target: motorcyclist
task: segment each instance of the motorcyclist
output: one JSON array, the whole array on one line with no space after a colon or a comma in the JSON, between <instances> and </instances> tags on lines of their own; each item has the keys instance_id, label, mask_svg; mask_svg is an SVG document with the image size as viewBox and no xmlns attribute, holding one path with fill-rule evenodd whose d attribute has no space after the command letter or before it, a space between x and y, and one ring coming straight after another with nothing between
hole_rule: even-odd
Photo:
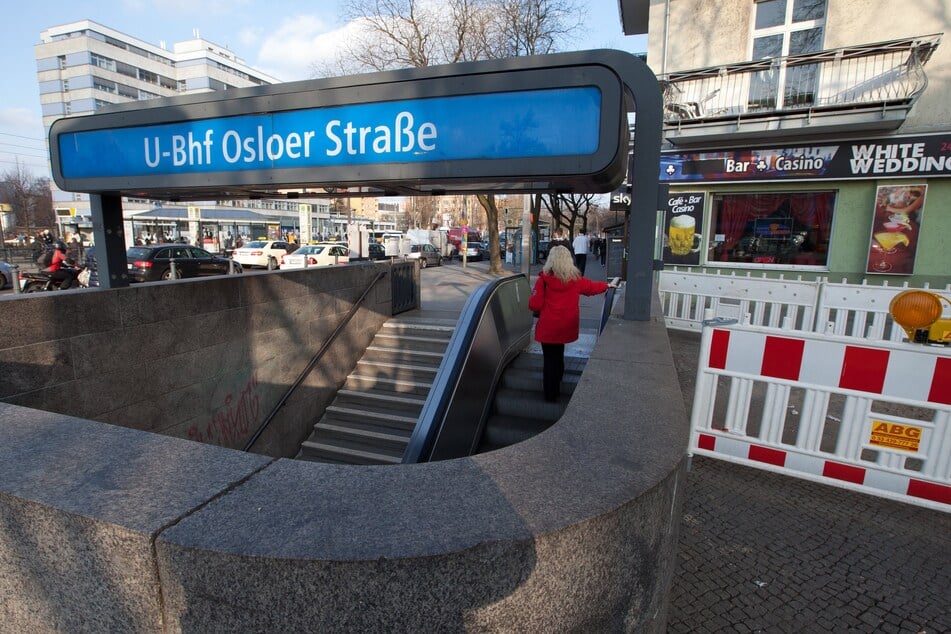
<instances>
[{"instance_id":1,"label":"motorcyclist","mask_svg":"<svg viewBox=\"0 0 951 634\"><path fill-rule=\"evenodd\" d=\"M49 272L52 279L60 281L59 290L65 290L71 287L76 279L77 272L68 265L68 260L66 256L67 245L61 240L56 240L53 245L54 249L51 265L44 270Z\"/></svg>"}]
</instances>

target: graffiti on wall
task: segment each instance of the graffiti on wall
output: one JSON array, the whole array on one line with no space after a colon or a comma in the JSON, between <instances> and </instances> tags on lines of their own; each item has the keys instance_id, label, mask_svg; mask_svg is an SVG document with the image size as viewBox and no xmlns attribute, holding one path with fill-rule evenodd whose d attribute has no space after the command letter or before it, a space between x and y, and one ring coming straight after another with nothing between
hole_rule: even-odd
<instances>
[{"instance_id":1,"label":"graffiti on wall","mask_svg":"<svg viewBox=\"0 0 951 634\"><path fill-rule=\"evenodd\" d=\"M257 391L258 381L256 372L240 390L229 393L225 396L223 405L215 410L209 422L203 426L199 424L193 425L188 429L187 435L188 439L200 442L230 447L239 446L247 437L259 420L260 410L260 398Z\"/></svg>"}]
</instances>

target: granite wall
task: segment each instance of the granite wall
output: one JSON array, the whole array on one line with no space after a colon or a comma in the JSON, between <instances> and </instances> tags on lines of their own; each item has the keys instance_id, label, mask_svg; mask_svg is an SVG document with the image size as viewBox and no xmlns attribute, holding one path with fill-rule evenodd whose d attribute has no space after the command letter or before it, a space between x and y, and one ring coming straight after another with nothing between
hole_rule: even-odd
<instances>
[{"instance_id":1,"label":"granite wall","mask_svg":"<svg viewBox=\"0 0 951 634\"><path fill-rule=\"evenodd\" d=\"M478 456L419 465L352 467L270 458L8 404L0 404L0 620L12 631L178 632L249 631L391 632L422 631L664 632L683 492L688 425L663 321L655 305L651 322L610 319L562 419L547 431L523 443Z\"/></svg>"},{"instance_id":2,"label":"granite wall","mask_svg":"<svg viewBox=\"0 0 951 634\"><path fill-rule=\"evenodd\" d=\"M282 272L247 272L242 275L160 282L117 289L88 289L59 293L7 295L0 298L0 377L0 401L231 448L241 448L376 276L389 265L355 264L347 266ZM379 281L342 335L334 343L255 445L254 452L291 457L390 312L390 277Z\"/></svg>"}]
</instances>

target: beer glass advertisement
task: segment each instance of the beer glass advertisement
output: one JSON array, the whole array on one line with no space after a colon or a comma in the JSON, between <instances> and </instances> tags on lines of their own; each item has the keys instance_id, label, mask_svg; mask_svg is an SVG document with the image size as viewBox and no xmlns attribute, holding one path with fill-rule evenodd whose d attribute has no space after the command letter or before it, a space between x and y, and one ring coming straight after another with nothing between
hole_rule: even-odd
<instances>
[{"instance_id":1,"label":"beer glass advertisement","mask_svg":"<svg viewBox=\"0 0 951 634\"><path fill-rule=\"evenodd\" d=\"M703 234L703 220L705 192L669 194L665 217L663 259L665 263L675 265L699 265L701 252L706 244Z\"/></svg>"},{"instance_id":2,"label":"beer glass advertisement","mask_svg":"<svg viewBox=\"0 0 951 634\"><path fill-rule=\"evenodd\" d=\"M921 219L923 213L927 185L923 184L878 186L877 191L866 272L871 273L899 275L909 275L913 273L916 255Z\"/></svg>"}]
</instances>

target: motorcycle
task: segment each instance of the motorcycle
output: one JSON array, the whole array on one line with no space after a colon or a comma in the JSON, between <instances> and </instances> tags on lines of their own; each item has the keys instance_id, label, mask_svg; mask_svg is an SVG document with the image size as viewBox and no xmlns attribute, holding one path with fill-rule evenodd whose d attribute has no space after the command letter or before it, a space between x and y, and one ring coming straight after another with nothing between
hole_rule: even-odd
<instances>
[{"instance_id":1,"label":"motorcycle","mask_svg":"<svg viewBox=\"0 0 951 634\"><path fill-rule=\"evenodd\" d=\"M20 272L19 275L22 293L29 293L59 290L63 280L54 279L48 271L42 270L37 272ZM65 268L75 273L75 278L73 283L69 288L88 288L91 271L86 267L82 267L70 266Z\"/></svg>"}]
</instances>

